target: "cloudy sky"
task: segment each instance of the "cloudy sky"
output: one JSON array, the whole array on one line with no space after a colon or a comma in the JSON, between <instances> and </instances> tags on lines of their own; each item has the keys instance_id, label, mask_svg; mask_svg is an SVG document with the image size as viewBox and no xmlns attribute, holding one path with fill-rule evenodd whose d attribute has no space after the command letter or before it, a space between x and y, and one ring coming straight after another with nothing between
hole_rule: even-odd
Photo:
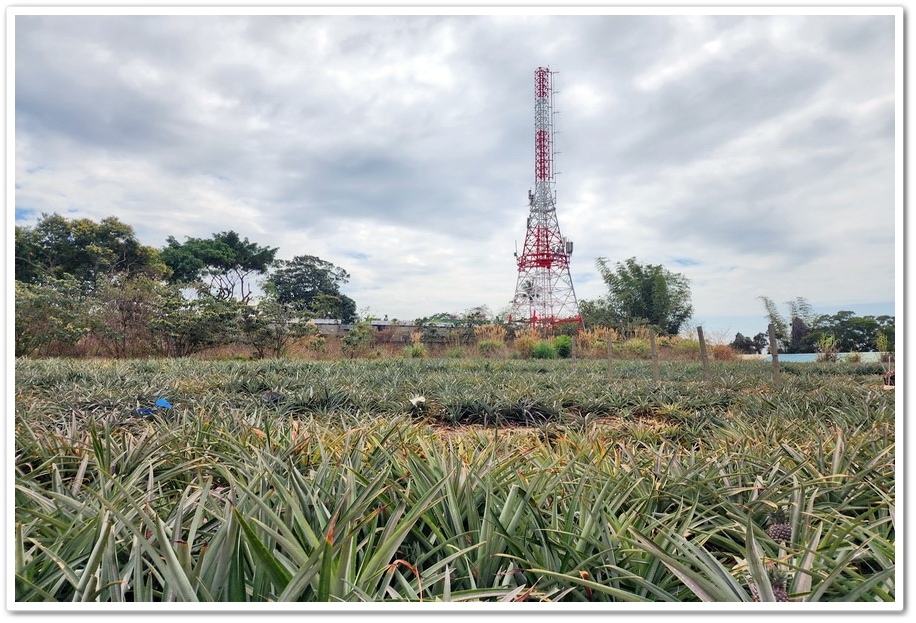
<instances>
[{"instance_id":1,"label":"cloudy sky","mask_svg":"<svg viewBox=\"0 0 916 623\"><path fill-rule=\"evenodd\" d=\"M578 299L595 299L606 292L594 264L597 257L660 264L691 279L695 323L711 335L754 334L767 328L760 295L781 303L802 295L821 313L849 309L861 315L895 312L895 181L895 23L893 15L559 15L533 10L489 15L216 15L101 16L49 15L15 17L15 224L32 226L43 212L98 220L113 215L132 226L142 243L162 248L167 238L204 237L231 229L261 245L279 247L279 259L314 254L347 270L353 278L343 289L363 311L404 320L483 305L499 313L514 295L517 272L513 251L524 241L528 194L534 183L534 70L543 65L555 71L557 206L561 232L575 242L571 271Z\"/></svg>"}]
</instances>

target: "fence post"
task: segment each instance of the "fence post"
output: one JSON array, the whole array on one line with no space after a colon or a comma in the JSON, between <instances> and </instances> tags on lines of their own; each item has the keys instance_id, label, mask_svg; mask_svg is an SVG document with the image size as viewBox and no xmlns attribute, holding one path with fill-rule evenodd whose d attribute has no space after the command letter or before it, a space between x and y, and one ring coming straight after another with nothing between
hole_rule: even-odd
<instances>
[{"instance_id":1,"label":"fence post","mask_svg":"<svg viewBox=\"0 0 916 623\"><path fill-rule=\"evenodd\" d=\"M771 322L768 327L770 350L772 358L774 388L779 389L781 384L780 373L778 361L778 345L776 337L775 326Z\"/></svg>"},{"instance_id":2,"label":"fence post","mask_svg":"<svg viewBox=\"0 0 916 623\"><path fill-rule=\"evenodd\" d=\"M612 346L611 333L609 330L606 334L607 358L607 374L608 378L612 378Z\"/></svg>"},{"instance_id":3,"label":"fence post","mask_svg":"<svg viewBox=\"0 0 916 623\"><path fill-rule=\"evenodd\" d=\"M657 384L660 379L659 370L658 353L656 343L655 329L651 329L649 334L651 350L653 379Z\"/></svg>"},{"instance_id":4,"label":"fence post","mask_svg":"<svg viewBox=\"0 0 916 623\"><path fill-rule=\"evenodd\" d=\"M711 383L711 376L709 368L707 353L703 330L701 326L697 326L697 330L700 352L704 373L707 383Z\"/></svg>"}]
</instances>

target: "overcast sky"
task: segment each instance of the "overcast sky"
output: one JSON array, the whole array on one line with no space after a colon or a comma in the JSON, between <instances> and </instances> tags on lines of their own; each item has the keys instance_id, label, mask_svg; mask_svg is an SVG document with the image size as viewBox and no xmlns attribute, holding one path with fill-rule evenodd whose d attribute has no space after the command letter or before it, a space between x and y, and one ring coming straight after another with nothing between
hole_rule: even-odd
<instances>
[{"instance_id":1,"label":"overcast sky","mask_svg":"<svg viewBox=\"0 0 916 623\"><path fill-rule=\"evenodd\" d=\"M513 297L517 273L513 252L524 240L529 191L534 183L534 71L544 65L555 71L557 210L561 232L575 242L571 276L579 299L594 299L607 292L594 265L596 257L660 264L691 279L694 319L710 335L754 334L767 328L760 295L781 303L802 295L820 312L895 313L895 24L893 15L489 15L376 16L15 16L15 223L32 226L43 212L97 220L113 215L133 227L142 243L162 248L167 238L204 237L231 229L259 244L279 248L278 259L314 254L347 270L353 278L342 290L374 315L405 320L484 305L499 313Z\"/></svg>"}]
</instances>

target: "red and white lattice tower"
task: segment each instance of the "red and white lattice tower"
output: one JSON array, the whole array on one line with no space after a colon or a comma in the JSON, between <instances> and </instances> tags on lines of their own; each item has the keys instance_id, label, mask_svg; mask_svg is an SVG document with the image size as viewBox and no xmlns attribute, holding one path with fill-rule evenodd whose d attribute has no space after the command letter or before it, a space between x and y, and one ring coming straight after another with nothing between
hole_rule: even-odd
<instances>
[{"instance_id":1,"label":"red and white lattice tower","mask_svg":"<svg viewBox=\"0 0 916 623\"><path fill-rule=\"evenodd\" d=\"M553 138L553 106L552 73L548 68L540 67L535 71L535 180L534 191L529 191L529 212L525 242L521 255L516 254L518 273L515 295L510 306L509 321L526 323L536 328L544 328L567 322L582 322L571 278L569 264L574 244L561 235L556 213Z\"/></svg>"}]
</instances>

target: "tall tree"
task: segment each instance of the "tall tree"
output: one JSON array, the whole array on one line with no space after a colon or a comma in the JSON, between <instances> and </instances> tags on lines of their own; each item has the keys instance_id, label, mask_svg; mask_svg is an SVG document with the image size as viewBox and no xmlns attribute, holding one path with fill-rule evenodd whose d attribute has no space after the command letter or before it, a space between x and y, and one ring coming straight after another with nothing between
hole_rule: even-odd
<instances>
[{"instance_id":1,"label":"tall tree","mask_svg":"<svg viewBox=\"0 0 916 623\"><path fill-rule=\"evenodd\" d=\"M308 312L317 317L341 319L345 323L352 322L356 317L356 306L353 300L340 292L340 286L349 282L350 275L345 270L315 256L303 255L288 261L281 260L276 263L276 270L265 280L264 288L279 304L290 305L299 312Z\"/></svg>"},{"instance_id":2,"label":"tall tree","mask_svg":"<svg viewBox=\"0 0 916 623\"><path fill-rule=\"evenodd\" d=\"M606 258L600 257L596 259L596 265L609 291L603 301L615 325L625 331L636 325L649 325L655 327L659 332L670 335L676 335L684 324L693 314L689 281L684 275L671 272L662 265L640 264L634 257L610 266Z\"/></svg>"},{"instance_id":3,"label":"tall tree","mask_svg":"<svg viewBox=\"0 0 916 623\"><path fill-rule=\"evenodd\" d=\"M779 311L775 303L769 298L765 296L759 296L765 308L767 318L769 323L774 325L779 352L796 353L815 352L816 336L812 336L812 328L816 320L809 302L802 296L786 302L789 308L788 321Z\"/></svg>"},{"instance_id":4,"label":"tall tree","mask_svg":"<svg viewBox=\"0 0 916 623\"><path fill-rule=\"evenodd\" d=\"M879 334L887 335L892 349L894 341L894 318L890 316L856 316L853 311L843 310L831 315L822 315L817 318L809 341L815 341L826 334L835 337L838 349L842 352L860 352L873 351L877 346L877 338Z\"/></svg>"},{"instance_id":5,"label":"tall tree","mask_svg":"<svg viewBox=\"0 0 916 623\"><path fill-rule=\"evenodd\" d=\"M252 295L252 285L249 279L252 275L265 274L273 264L277 248L264 247L249 241L247 237L243 239L234 231L215 233L208 239L186 237L186 242L180 243L171 235L167 240L167 246L160 252L164 261L172 271L171 282L188 285L195 284L205 287L212 296L222 300L235 299L248 304Z\"/></svg>"},{"instance_id":6,"label":"tall tree","mask_svg":"<svg viewBox=\"0 0 916 623\"><path fill-rule=\"evenodd\" d=\"M99 222L87 218L70 220L56 213L50 215L44 214L34 227L16 226L15 231L15 276L18 281L34 284L71 277L79 283L83 292L90 292L96 287L101 277L124 275L131 277L142 275L154 279L163 278L169 271L155 248L143 245L137 240L133 228L114 217L108 217Z\"/></svg>"}]
</instances>

